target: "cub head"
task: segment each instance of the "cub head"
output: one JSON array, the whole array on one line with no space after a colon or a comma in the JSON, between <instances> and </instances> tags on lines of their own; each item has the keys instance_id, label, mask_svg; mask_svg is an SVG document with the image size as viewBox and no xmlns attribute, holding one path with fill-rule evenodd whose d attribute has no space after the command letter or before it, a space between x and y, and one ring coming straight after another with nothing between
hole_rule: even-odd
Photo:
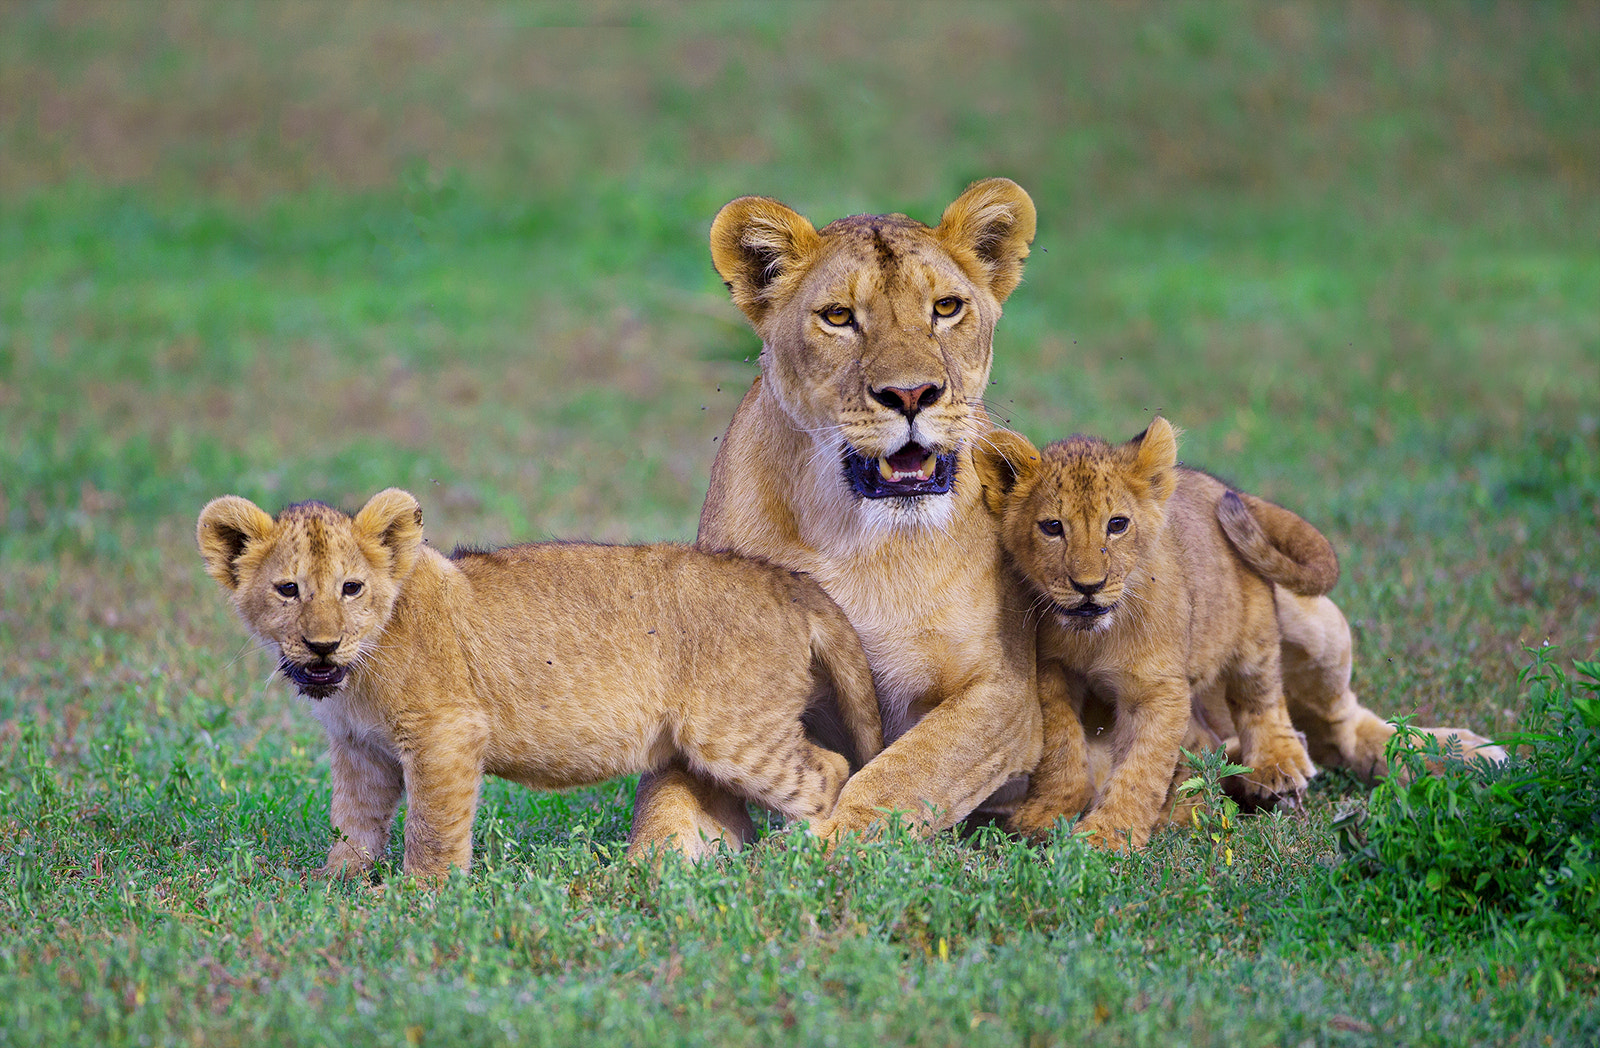
<instances>
[{"instance_id":1,"label":"cub head","mask_svg":"<svg viewBox=\"0 0 1600 1048\"><path fill-rule=\"evenodd\" d=\"M416 498L393 487L374 496L354 517L319 502L305 502L289 506L275 519L241 496L223 496L205 506L198 521L197 539L208 573L229 593L236 610L251 633L278 655L281 670L302 694L321 699L342 688L350 668L373 647L389 619L402 584L415 566L422 541L422 513Z\"/></svg>"},{"instance_id":2,"label":"cub head","mask_svg":"<svg viewBox=\"0 0 1600 1048\"><path fill-rule=\"evenodd\" d=\"M901 215L864 215L839 220L817 231L807 219L775 200L753 196L736 199L720 210L711 228L711 253L716 269L762 341L762 381L786 414L813 441L811 460L825 470L835 495L898 524L947 520L949 494L963 447L988 425L979 404L990 374L993 333L1003 302L1018 284L1036 225L1035 208L1025 191L1005 178L977 181L946 209L938 226L932 228ZM772 463L773 469L792 469L792 463Z\"/></svg>"},{"instance_id":3,"label":"cub head","mask_svg":"<svg viewBox=\"0 0 1600 1048\"><path fill-rule=\"evenodd\" d=\"M1016 434L993 434L990 444L979 451L977 460L987 506L1000 522L1002 546L1033 588L1037 602L1067 628L1087 630L1108 628L1119 608L1136 606L1144 576L1136 570L1159 537L1165 523L1166 503L1176 486L1177 433L1165 419L1157 416L1145 432L1118 446L1092 437L1075 436L1037 451Z\"/></svg>"}]
</instances>

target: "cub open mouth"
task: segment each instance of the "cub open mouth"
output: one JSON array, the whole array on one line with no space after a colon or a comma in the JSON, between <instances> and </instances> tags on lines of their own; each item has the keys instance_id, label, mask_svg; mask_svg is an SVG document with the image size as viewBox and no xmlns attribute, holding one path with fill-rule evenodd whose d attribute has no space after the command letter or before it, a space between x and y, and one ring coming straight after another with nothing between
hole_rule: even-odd
<instances>
[{"instance_id":1,"label":"cub open mouth","mask_svg":"<svg viewBox=\"0 0 1600 1048\"><path fill-rule=\"evenodd\" d=\"M282 671L295 685L302 694L319 699L333 693L343 681L347 672L347 667L330 664L316 664L300 666L284 661L279 665Z\"/></svg>"},{"instance_id":2,"label":"cub open mouth","mask_svg":"<svg viewBox=\"0 0 1600 1048\"><path fill-rule=\"evenodd\" d=\"M1100 605L1087 601L1070 608L1052 601L1051 608L1063 624L1086 628L1094 624L1094 621L1114 610L1116 605Z\"/></svg>"},{"instance_id":3,"label":"cub open mouth","mask_svg":"<svg viewBox=\"0 0 1600 1048\"><path fill-rule=\"evenodd\" d=\"M845 476L857 496L871 499L945 494L950 490L955 472L956 452L937 454L912 441L891 455L871 459L847 447L843 462Z\"/></svg>"}]
</instances>

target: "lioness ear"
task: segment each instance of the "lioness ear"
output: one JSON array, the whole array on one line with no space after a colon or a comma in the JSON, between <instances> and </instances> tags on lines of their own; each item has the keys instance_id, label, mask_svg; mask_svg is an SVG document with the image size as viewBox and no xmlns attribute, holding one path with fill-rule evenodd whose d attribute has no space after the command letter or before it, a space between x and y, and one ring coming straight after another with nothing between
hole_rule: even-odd
<instances>
[{"instance_id":1,"label":"lioness ear","mask_svg":"<svg viewBox=\"0 0 1600 1048\"><path fill-rule=\"evenodd\" d=\"M1003 302L1021 282L1023 265L1036 231L1036 209L1028 194L1017 184L1006 178L992 178L976 182L947 207L934 233L955 258L978 270L971 274L983 281L997 300Z\"/></svg>"},{"instance_id":2,"label":"lioness ear","mask_svg":"<svg viewBox=\"0 0 1600 1048\"><path fill-rule=\"evenodd\" d=\"M367 551L370 560L376 554L386 559L393 575L398 580L407 577L415 565L422 541L423 515L417 499L408 492L397 488L389 488L373 496L354 517L354 529L359 541L375 544L379 549Z\"/></svg>"},{"instance_id":3,"label":"lioness ear","mask_svg":"<svg viewBox=\"0 0 1600 1048\"><path fill-rule=\"evenodd\" d=\"M270 536L275 526L273 518L250 501L238 496L229 495L214 499L203 508L197 527L197 542L208 574L229 591L236 590L241 582L236 562L250 543L258 542Z\"/></svg>"},{"instance_id":4,"label":"lioness ear","mask_svg":"<svg viewBox=\"0 0 1600 1048\"><path fill-rule=\"evenodd\" d=\"M1130 486L1144 489L1144 495L1164 503L1175 490L1177 482L1176 470L1178 435L1173 426L1161 416L1156 416L1146 430L1124 445L1125 453L1131 461L1128 471Z\"/></svg>"},{"instance_id":5,"label":"lioness ear","mask_svg":"<svg viewBox=\"0 0 1600 1048\"><path fill-rule=\"evenodd\" d=\"M1007 499L1020 481L1032 475L1041 462L1040 452L1023 436L1010 430L995 429L985 434L974 443L974 464L982 485L983 497L988 510L996 517L1002 517Z\"/></svg>"},{"instance_id":6,"label":"lioness ear","mask_svg":"<svg viewBox=\"0 0 1600 1048\"><path fill-rule=\"evenodd\" d=\"M710 233L711 259L736 304L758 330L771 305L785 298L804 270L804 262L821 246L821 237L807 219L781 203L769 198L749 196L733 200L722 208L713 221Z\"/></svg>"}]
</instances>

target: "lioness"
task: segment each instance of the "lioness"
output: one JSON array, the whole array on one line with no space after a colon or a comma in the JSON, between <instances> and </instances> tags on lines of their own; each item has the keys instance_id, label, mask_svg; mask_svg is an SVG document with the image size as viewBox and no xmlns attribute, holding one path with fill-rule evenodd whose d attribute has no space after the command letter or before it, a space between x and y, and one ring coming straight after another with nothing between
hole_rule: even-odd
<instances>
[{"instance_id":1,"label":"lioness","mask_svg":"<svg viewBox=\"0 0 1600 1048\"><path fill-rule=\"evenodd\" d=\"M979 452L986 496L1000 523L1002 543L1026 579L1040 617L1038 644L1040 694L1047 727L1045 757L1032 777L1028 796L1009 822L1012 828L1034 835L1048 830L1059 816L1082 812L1095 799L1080 712L1091 690L1115 703L1112 767L1093 808L1076 827L1098 846L1144 845L1163 810L1193 707L1203 715L1207 695L1221 695L1240 734L1238 760L1253 769L1244 783L1259 798L1296 796L1316 770L1290 721L1283 697L1274 583L1309 597L1327 592L1338 579L1338 562L1331 546L1316 529L1286 509L1235 491L1205 473L1176 466L1177 434L1159 415L1144 432L1121 446L1082 436L1050 444L1040 453L1015 433L995 434L996 450Z\"/></svg>"},{"instance_id":2,"label":"lioness","mask_svg":"<svg viewBox=\"0 0 1600 1048\"><path fill-rule=\"evenodd\" d=\"M857 216L818 229L777 200L748 196L727 204L712 222L713 263L762 341L761 375L746 394L721 443L700 523L698 545L755 555L811 574L841 606L863 640L875 676L887 748L849 780L824 831L864 830L893 808L930 830L951 825L1037 761L1041 744L1032 634L1004 563L972 463L972 448L990 428L980 404L990 371L993 333L1004 299L1017 287L1035 230L1035 208L1026 193L1007 179L974 183L931 228L901 215ZM754 836L746 806L680 763L642 780L635 810L634 847L671 840L694 855L718 839L737 846Z\"/></svg>"},{"instance_id":3,"label":"lioness","mask_svg":"<svg viewBox=\"0 0 1600 1048\"><path fill-rule=\"evenodd\" d=\"M404 871L429 878L470 864L472 819L485 772L544 789L578 786L679 761L724 788L796 818L821 822L831 813L850 768L845 756L809 742L801 725L810 704L830 690L861 761L882 747L879 714L866 655L844 615L815 583L796 573L738 556L669 545L635 546L547 543L443 555L423 543L421 509L412 494L392 488L375 495L353 518L318 502L299 503L274 518L237 495L212 500L198 518L197 539L208 573L226 590L246 627L279 657L282 672L313 705L328 734L333 781L332 822L341 833L319 873L336 875L362 872L384 851L399 800L406 796Z\"/></svg>"}]
</instances>

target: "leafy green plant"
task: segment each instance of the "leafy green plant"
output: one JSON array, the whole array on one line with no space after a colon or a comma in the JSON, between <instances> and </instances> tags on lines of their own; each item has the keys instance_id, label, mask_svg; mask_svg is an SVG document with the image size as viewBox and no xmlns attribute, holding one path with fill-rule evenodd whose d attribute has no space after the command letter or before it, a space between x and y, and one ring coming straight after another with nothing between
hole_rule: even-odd
<instances>
[{"instance_id":1,"label":"leafy green plant","mask_svg":"<svg viewBox=\"0 0 1600 1048\"><path fill-rule=\"evenodd\" d=\"M1177 787L1178 796L1191 804L1189 818L1195 832L1211 842L1207 871L1208 879L1215 870L1216 860L1220 854L1225 866L1233 867L1232 839L1238 825L1239 805L1224 791L1223 780L1231 776L1247 773L1253 769L1229 761L1225 750L1219 747L1199 754L1181 749L1182 757L1196 773Z\"/></svg>"},{"instance_id":2,"label":"leafy green plant","mask_svg":"<svg viewBox=\"0 0 1600 1048\"><path fill-rule=\"evenodd\" d=\"M1526 692L1524 729L1504 740L1514 751L1503 766L1464 761L1435 738L1410 730L1404 723L1390 744L1388 759L1397 772L1375 790L1366 820L1357 833L1352 854L1337 876L1354 886L1361 912L1374 924L1394 918L1434 934L1467 935L1480 931L1484 923L1508 920L1556 932L1600 928L1600 776L1600 662L1576 660L1570 677L1553 659L1551 646L1529 649L1533 659L1518 676Z\"/></svg>"}]
</instances>

